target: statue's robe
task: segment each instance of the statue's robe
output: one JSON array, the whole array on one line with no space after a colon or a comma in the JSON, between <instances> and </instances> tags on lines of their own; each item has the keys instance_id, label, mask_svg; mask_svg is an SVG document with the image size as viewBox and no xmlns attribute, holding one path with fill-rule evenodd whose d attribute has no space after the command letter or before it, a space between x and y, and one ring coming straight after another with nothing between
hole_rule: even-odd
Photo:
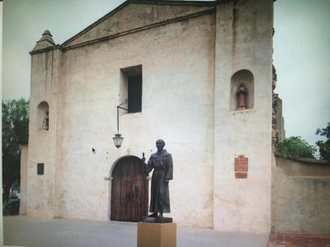
<instances>
[{"instance_id":1,"label":"statue's robe","mask_svg":"<svg viewBox=\"0 0 330 247\"><path fill-rule=\"evenodd\" d=\"M170 206L169 193L168 182L165 182L165 180L173 180L173 165L172 156L166 150L162 150L152 154L146 166L145 170L148 174L152 169L154 169L152 177L151 186L151 196L150 207L149 211L156 213L170 213Z\"/></svg>"}]
</instances>

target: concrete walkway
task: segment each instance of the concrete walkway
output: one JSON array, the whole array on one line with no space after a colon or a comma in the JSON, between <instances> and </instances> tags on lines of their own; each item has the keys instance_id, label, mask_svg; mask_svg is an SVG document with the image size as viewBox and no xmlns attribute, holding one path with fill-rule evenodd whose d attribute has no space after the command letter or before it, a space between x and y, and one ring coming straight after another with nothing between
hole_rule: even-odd
<instances>
[{"instance_id":1,"label":"concrete walkway","mask_svg":"<svg viewBox=\"0 0 330 247\"><path fill-rule=\"evenodd\" d=\"M102 222L78 220L50 219L40 219L22 216L9 216L3 218L4 224L4 244L8 246L48 247L103 247L107 246L124 247L133 247L137 245L137 223L125 222ZM268 242L268 234L238 233L240 232L221 232L203 228L178 227L177 236L177 247L211 247L215 246L224 247L266 247Z\"/></svg>"}]
</instances>

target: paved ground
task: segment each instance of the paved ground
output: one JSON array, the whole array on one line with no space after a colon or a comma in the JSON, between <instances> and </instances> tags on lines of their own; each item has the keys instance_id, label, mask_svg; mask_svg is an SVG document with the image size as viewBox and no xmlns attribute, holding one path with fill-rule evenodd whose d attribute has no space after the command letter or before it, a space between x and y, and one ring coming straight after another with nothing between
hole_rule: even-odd
<instances>
[{"instance_id":1,"label":"paved ground","mask_svg":"<svg viewBox=\"0 0 330 247\"><path fill-rule=\"evenodd\" d=\"M275 234L271 233L269 239L268 247L296 247L300 246L305 247L330 247L330 235L326 235L304 234Z\"/></svg>"},{"instance_id":2,"label":"paved ground","mask_svg":"<svg viewBox=\"0 0 330 247\"><path fill-rule=\"evenodd\" d=\"M103 247L107 246L124 247L133 247L137 245L137 224L124 222L101 222L77 220L52 219L50 220L19 216L3 217L4 225L4 241L5 245L14 246L43 247ZM257 234L233 232L221 232L203 228L178 227L177 236L177 247L211 247L215 246L224 247L266 247L268 242L268 234Z\"/></svg>"}]
</instances>

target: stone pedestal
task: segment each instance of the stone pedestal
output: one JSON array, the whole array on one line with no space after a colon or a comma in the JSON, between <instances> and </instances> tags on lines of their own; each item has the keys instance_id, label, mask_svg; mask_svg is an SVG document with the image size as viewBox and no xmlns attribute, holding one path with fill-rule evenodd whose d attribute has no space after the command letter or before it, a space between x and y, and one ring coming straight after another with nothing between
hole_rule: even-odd
<instances>
[{"instance_id":1,"label":"stone pedestal","mask_svg":"<svg viewBox=\"0 0 330 247\"><path fill-rule=\"evenodd\" d=\"M140 247L176 247L177 245L177 224L175 223L152 223L138 222L138 237L137 246Z\"/></svg>"}]
</instances>

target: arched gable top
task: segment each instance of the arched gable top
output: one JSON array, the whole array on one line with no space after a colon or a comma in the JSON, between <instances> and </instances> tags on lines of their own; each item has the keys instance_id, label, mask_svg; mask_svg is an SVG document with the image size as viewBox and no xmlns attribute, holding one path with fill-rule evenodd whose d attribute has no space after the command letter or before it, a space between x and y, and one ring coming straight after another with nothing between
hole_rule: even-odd
<instances>
[{"instance_id":1,"label":"arched gable top","mask_svg":"<svg viewBox=\"0 0 330 247\"><path fill-rule=\"evenodd\" d=\"M232 82L234 80L239 80L239 82L252 81L254 80L254 76L252 72L251 71L246 69L241 69L243 70L239 70L233 74L232 78Z\"/></svg>"},{"instance_id":2,"label":"arched gable top","mask_svg":"<svg viewBox=\"0 0 330 247\"><path fill-rule=\"evenodd\" d=\"M49 110L49 104L45 101L43 101L38 104L38 109L43 108L48 108Z\"/></svg>"}]
</instances>

